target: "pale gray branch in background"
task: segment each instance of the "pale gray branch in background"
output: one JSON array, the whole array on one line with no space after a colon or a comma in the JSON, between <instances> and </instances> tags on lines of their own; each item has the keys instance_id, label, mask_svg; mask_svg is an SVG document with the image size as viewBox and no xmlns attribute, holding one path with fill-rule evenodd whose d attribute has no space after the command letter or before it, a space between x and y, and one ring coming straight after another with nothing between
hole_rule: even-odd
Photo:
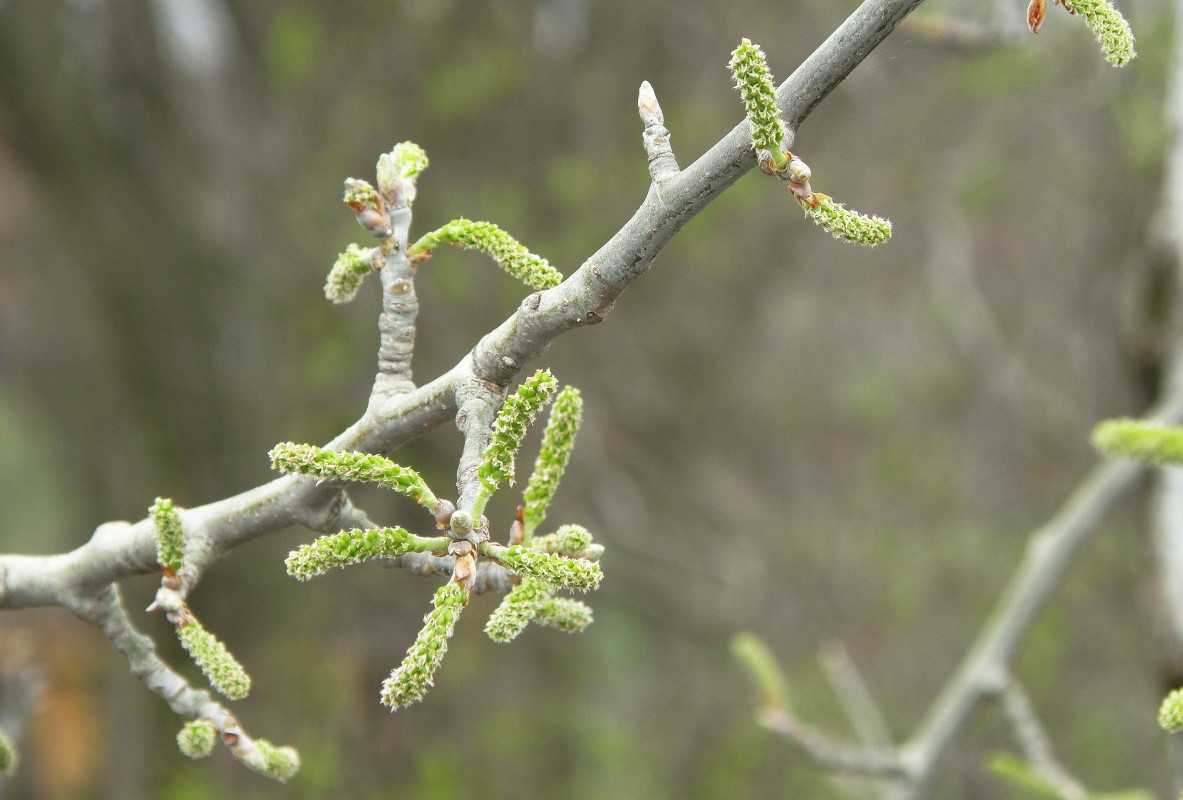
<instances>
[{"instance_id":1,"label":"pale gray branch in background","mask_svg":"<svg viewBox=\"0 0 1183 800\"><path fill-rule=\"evenodd\" d=\"M1174 60L1164 103L1168 139L1162 202L1156 226L1160 243L1169 254L1173 266L1171 335L1163 375L1163 391L1177 391L1183 383L1183 27L1178 23L1183 16L1178 13L1175 28ZM1183 467L1165 467L1157 470L1157 483L1154 507L1155 543L1162 601L1169 628L1171 658L1177 669L1183 662Z\"/></svg>"},{"instance_id":2,"label":"pale gray branch in background","mask_svg":"<svg viewBox=\"0 0 1183 800\"><path fill-rule=\"evenodd\" d=\"M890 800L917 800L924 797L939 763L969 723L983 701L1002 694L1008 685L1011 668L1030 629L1063 581L1072 563L1099 530L1099 523L1117 499L1133 486L1146 467L1142 462L1106 460L1085 477L1053 517L1030 535L1024 556L968 653L907 741L898 748L861 747L836 745L820 732L809 728L788 713L760 714L761 723L780 734L822 767L891 779L885 795ZM1172 424L1183 423L1183 388L1168 395L1147 416L1150 420Z\"/></svg>"},{"instance_id":3,"label":"pale gray branch in background","mask_svg":"<svg viewBox=\"0 0 1183 800\"><path fill-rule=\"evenodd\" d=\"M902 751L911 779L888 795L894 800L910 800L921 797L939 761L963 730L982 701L999 690L1031 626L1061 584L1074 559L1097 532L1100 520L1118 498L1135 484L1145 465L1130 461L1108 461L1100 464L1084 478L1057 513L1029 538L1025 555L968 654ZM1183 423L1183 391L1166 397L1148 418L1167 423Z\"/></svg>"},{"instance_id":4,"label":"pale gray branch in background","mask_svg":"<svg viewBox=\"0 0 1183 800\"><path fill-rule=\"evenodd\" d=\"M1053 784L1064 800L1086 800L1088 792L1056 759L1046 732L1032 703L1022 686L1013 676L1009 676L1000 697L1000 701L1028 762Z\"/></svg>"}]
</instances>

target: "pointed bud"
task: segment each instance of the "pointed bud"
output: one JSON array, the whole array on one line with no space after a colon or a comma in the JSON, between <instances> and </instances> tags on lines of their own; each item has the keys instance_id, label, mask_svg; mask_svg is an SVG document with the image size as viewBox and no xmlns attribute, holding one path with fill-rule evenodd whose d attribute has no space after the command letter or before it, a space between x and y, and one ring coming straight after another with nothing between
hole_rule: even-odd
<instances>
[{"instance_id":1,"label":"pointed bud","mask_svg":"<svg viewBox=\"0 0 1183 800\"><path fill-rule=\"evenodd\" d=\"M451 519L456 509L454 504L450 500L442 499L437 501L432 510L435 518L438 530L448 530Z\"/></svg>"},{"instance_id":2,"label":"pointed bud","mask_svg":"<svg viewBox=\"0 0 1183 800\"><path fill-rule=\"evenodd\" d=\"M638 98L638 109L640 117L645 127L664 124L663 113L651 84L646 79L640 86Z\"/></svg>"},{"instance_id":3,"label":"pointed bud","mask_svg":"<svg viewBox=\"0 0 1183 800\"><path fill-rule=\"evenodd\" d=\"M1046 0L1030 0L1027 12L1027 20L1029 28L1033 34L1037 35L1046 15Z\"/></svg>"}]
</instances>

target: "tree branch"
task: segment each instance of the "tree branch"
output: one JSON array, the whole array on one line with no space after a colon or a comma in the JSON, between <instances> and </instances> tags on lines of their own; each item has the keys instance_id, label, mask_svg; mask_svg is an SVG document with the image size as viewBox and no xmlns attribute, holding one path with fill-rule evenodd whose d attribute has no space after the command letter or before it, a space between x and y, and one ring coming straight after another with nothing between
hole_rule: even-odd
<instances>
[{"instance_id":1,"label":"tree branch","mask_svg":"<svg viewBox=\"0 0 1183 800\"><path fill-rule=\"evenodd\" d=\"M1004 712L1014 731L1028 762L1034 767L1054 786L1064 800L1086 800L1088 792L1062 765L1055 756L1048 737L1028 696L1019 682L1010 675L1000 696Z\"/></svg>"},{"instance_id":2,"label":"tree branch","mask_svg":"<svg viewBox=\"0 0 1183 800\"><path fill-rule=\"evenodd\" d=\"M652 191L625 226L560 286L527 296L518 311L485 337L451 370L416 390L404 369L404 352L413 335L413 312L399 288L405 259L394 258L396 269L383 276L384 292L382 368L364 416L326 445L329 449L389 453L454 417L458 410L457 392L475 378L504 390L526 364L538 357L557 336L572 329L603 321L622 292L651 266L653 259L689 220L755 165L746 119L688 168L667 181L660 197ZM88 543L68 553L48 556L0 556L0 609L59 604L72 592L95 592L108 583L157 570L151 521L145 519L133 524L118 522L101 525ZM183 511L186 530L199 549L198 568L208 566L234 547L297 522L318 531L334 530L357 513L339 488L288 476L221 501ZM867 0L778 88L778 99L791 134L809 114L922 0ZM409 209L395 209L394 223L409 225ZM404 253L406 232L400 228L394 235Z\"/></svg>"},{"instance_id":3,"label":"tree branch","mask_svg":"<svg viewBox=\"0 0 1183 800\"><path fill-rule=\"evenodd\" d=\"M1084 479L1052 519L1030 536L1025 556L968 654L901 752L912 780L889 793L891 800L910 800L921 796L939 761L966 725L982 700L999 691L1029 629L1060 585L1074 559L1096 533L1099 521L1112 505L1141 475L1146 465L1130 461L1108 461L1099 465ZM1166 424L1183 422L1183 390L1169 395L1149 416Z\"/></svg>"}]
</instances>

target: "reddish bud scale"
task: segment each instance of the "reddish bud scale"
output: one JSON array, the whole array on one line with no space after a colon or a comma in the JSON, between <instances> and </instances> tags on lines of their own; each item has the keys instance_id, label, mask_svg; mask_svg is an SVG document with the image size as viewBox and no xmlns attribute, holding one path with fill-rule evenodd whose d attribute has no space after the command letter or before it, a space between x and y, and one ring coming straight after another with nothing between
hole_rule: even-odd
<instances>
[{"instance_id":1,"label":"reddish bud scale","mask_svg":"<svg viewBox=\"0 0 1183 800\"><path fill-rule=\"evenodd\" d=\"M1039 34L1039 29L1043 22L1046 14L1046 0L1030 0L1027 12L1027 20L1029 28L1033 34Z\"/></svg>"},{"instance_id":2,"label":"reddish bud scale","mask_svg":"<svg viewBox=\"0 0 1183 800\"><path fill-rule=\"evenodd\" d=\"M451 501L444 499L439 499L433 508L433 513L436 521L437 529L444 530L449 527L451 519L455 511L455 506Z\"/></svg>"},{"instance_id":3,"label":"reddish bud scale","mask_svg":"<svg viewBox=\"0 0 1183 800\"><path fill-rule=\"evenodd\" d=\"M366 208L357 212L355 216L360 225L373 236L380 238L387 238L391 236L392 230L389 218L385 213L372 208Z\"/></svg>"}]
</instances>

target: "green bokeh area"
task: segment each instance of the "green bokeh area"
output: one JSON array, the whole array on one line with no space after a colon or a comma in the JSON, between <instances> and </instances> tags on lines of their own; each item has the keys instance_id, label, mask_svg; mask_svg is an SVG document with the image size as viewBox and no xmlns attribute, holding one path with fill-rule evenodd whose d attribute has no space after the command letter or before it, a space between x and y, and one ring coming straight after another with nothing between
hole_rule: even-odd
<instances>
[{"instance_id":1,"label":"green bokeh area","mask_svg":"<svg viewBox=\"0 0 1183 800\"><path fill-rule=\"evenodd\" d=\"M428 699L393 715L379 704L379 686L413 641L439 581L364 564L298 583L284 574L284 556L315 534L287 529L242 546L202 577L192 608L253 675L253 692L233 709L250 734L299 748L304 768L286 787L247 771L222 749L200 763L182 757L173 740L182 723L132 676L101 635L56 608L0 614L0 689L20 664L37 668L44 687L22 733L21 771L0 783L0 796L35 800L261 798L841 798L867 787L834 780L754 722L755 693L727 649L736 631L754 631L781 660L796 713L845 740L856 736L816 655L840 642L860 670L898 741L910 735L972 643L1036 530L1096 462L1087 437L1100 418L1140 414L1157 392L1169 341L1175 275L1156 228L1171 137L1163 102L1176 48L1168 3L1120 0L1138 36L1139 59L1113 70L1080 20L1053 6L1038 38L1025 33L1022 5L930 0L812 113L791 146L812 168L812 187L859 211L892 219L894 240L870 250L836 241L804 217L781 182L750 173L685 227L603 323L558 338L540 364L582 391L586 413L572 461L541 534L567 522L584 524L606 548L603 587L586 597L596 622L578 636L533 626L510 645L493 644L481 630L500 598L480 595L465 609ZM622 226L650 188L635 101L641 80L652 82L683 167L732 129L743 111L725 64L742 36L762 45L774 75L785 77L856 7L854 1L611 1L307 0L40 0L0 3L0 480L0 551L48 555L81 545L103 521L143 518L157 495L192 508L273 479L266 453L281 440L324 444L363 413L374 377L379 295L374 276L346 306L323 299L325 274L349 243L373 244L339 200L345 177L372 179L376 156L405 139L423 146L432 162L419 180L412 239L459 217L494 222L568 276ZM1168 738L1154 724L1159 700L1183 672L1165 633L1144 491L1113 511L1030 633L1016 667L1063 763L1095 792L1141 787L1172 797ZM445 247L419 266L415 378L423 384L452 367L529 294L483 255ZM992 753L1019 751L998 707L987 704L942 763L932 797L1007 798L1014 788L986 767ZM447 424L392 455L450 496L462 437ZM125 582L127 608L163 658L197 685L203 681L162 618L144 613L157 584L149 576ZM377 522L435 535L424 510L396 493L361 486L350 497ZM500 490L488 508L495 535L504 541L523 485ZM539 444L538 423L518 459L523 478Z\"/></svg>"}]
</instances>

